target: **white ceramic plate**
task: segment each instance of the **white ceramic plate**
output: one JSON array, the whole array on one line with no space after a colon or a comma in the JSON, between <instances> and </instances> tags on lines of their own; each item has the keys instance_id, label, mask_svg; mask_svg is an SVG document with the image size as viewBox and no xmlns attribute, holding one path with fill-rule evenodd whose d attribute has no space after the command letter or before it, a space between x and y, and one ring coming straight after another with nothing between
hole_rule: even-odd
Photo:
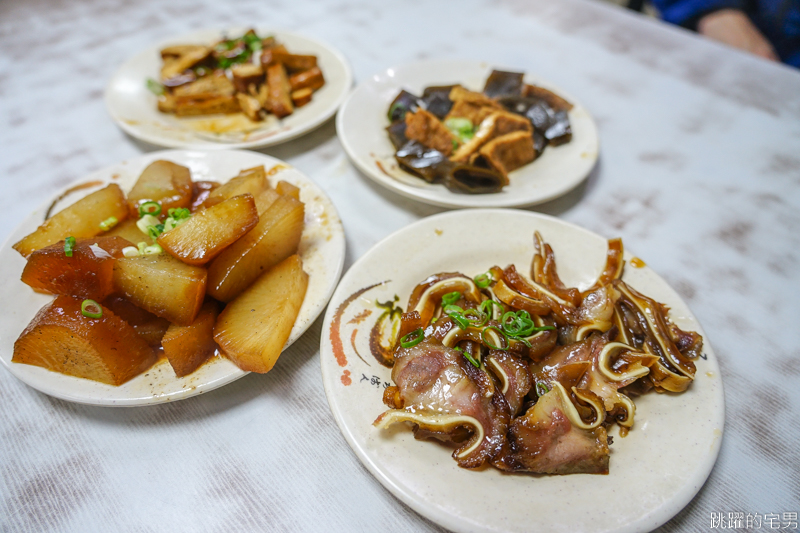
<instances>
[{"instance_id":1,"label":"white ceramic plate","mask_svg":"<svg viewBox=\"0 0 800 533\"><path fill-rule=\"evenodd\" d=\"M383 387L392 384L389 369L377 363L368 346L369 329L380 312L374 303L399 296L403 309L414 286L433 273L459 271L472 276L486 271L489 266L514 264L527 272L533 255L532 234L537 229L555 251L559 274L566 284L584 289L593 283L605 265L606 240L593 233L551 217L522 211L494 209L457 211L429 217L407 227L382 240L350 268L334 293L326 314L321 343L321 368L329 405L344 436L363 464L387 489L419 513L446 528L466 532L646 532L658 527L684 507L703 485L718 455L724 422L724 398L719 369L708 339L704 337L704 359L698 359L696 380L684 394L648 394L635 399L637 408L634 429L623 439L614 427L610 475L541 476L503 473L491 467L478 471L462 470L451 457L452 449L432 441L417 441L403 423L381 432L371 424L386 408L382 402ZM625 282L671 308L670 316L681 328L702 332L700 325L676 293L652 269L630 267L631 255L626 252ZM340 339L343 351L336 358L332 345ZM351 294L377 283L375 287L349 300ZM340 321L334 321L337 309L343 309Z\"/></svg>"},{"instance_id":2,"label":"white ceramic plate","mask_svg":"<svg viewBox=\"0 0 800 533\"><path fill-rule=\"evenodd\" d=\"M39 309L51 300L50 296L35 293L19 279L26 260L10 247L41 224L50 200L30 215L13 233L0 250L0 271L5 282L0 288L0 300L15 303L7 308L0 323L0 360L16 377L39 391L65 400L88 404L111 406L133 406L159 403L187 398L225 385L247 374L224 357L216 356L193 373L183 378L177 378L167 360L163 358L145 373L118 387L52 372L39 367L11 362L14 342ZM310 277L305 298L285 349L301 336L321 313L329 299L341 274L344 260L345 244L343 229L335 208L322 190L307 177L295 169L288 166L269 178L273 184L278 180L285 180L299 187L301 200L305 203L305 224L300 245L303 267ZM82 190L63 199L58 205L63 208L85 195L110 182L116 182L126 191L130 189L144 168L155 160L164 159L189 167L194 180L227 181L241 170L264 164L267 169L286 164L277 159L253 152L236 151L197 152L176 150L155 152L92 173L79 182L101 181L102 185Z\"/></svg>"},{"instance_id":3,"label":"white ceramic plate","mask_svg":"<svg viewBox=\"0 0 800 533\"><path fill-rule=\"evenodd\" d=\"M273 35L293 53L316 55L327 84L314 93L312 101L281 121L270 114L263 123L252 123L240 113L229 115L211 115L200 117L178 117L157 111L157 97L146 88L146 78L159 79L161 64L159 50L168 45L183 44L211 44L226 36L242 35L249 28L233 28L224 32L216 29L203 30L173 38L144 50L123 64L110 81L105 92L106 106L112 118L126 133L154 145L175 148L207 149L254 148L274 145L293 139L310 131L332 117L345 98L352 85L352 72L346 60L338 51L326 44L292 33L261 28L256 29L259 35Z\"/></svg>"},{"instance_id":4,"label":"white ceramic plate","mask_svg":"<svg viewBox=\"0 0 800 533\"><path fill-rule=\"evenodd\" d=\"M496 66L472 61L452 60L440 60L415 63L388 69L359 84L337 113L337 131L343 147L357 168L378 183L404 196L431 204L446 207L518 207L538 204L562 195L574 188L590 173L598 157L598 138L596 125L587 110L574 98L564 91L543 80L538 79L530 73L525 75L525 81L550 89L573 103L574 107L569 113L573 134L571 142L557 147L547 146L539 159L509 174L510 184L497 193L487 194L463 194L452 192L441 184L431 184L402 170L394 158L395 150L385 130L388 125L387 113L391 103L402 88L419 95L426 86L458 84L480 92L492 68L521 72L522 68Z\"/></svg>"}]
</instances>

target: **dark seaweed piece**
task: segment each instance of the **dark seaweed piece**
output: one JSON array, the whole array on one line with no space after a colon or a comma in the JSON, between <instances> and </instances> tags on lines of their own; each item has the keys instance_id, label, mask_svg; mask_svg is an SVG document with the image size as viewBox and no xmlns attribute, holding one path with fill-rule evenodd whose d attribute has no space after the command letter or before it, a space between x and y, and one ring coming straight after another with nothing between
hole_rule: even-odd
<instances>
[{"instance_id":1,"label":"dark seaweed piece","mask_svg":"<svg viewBox=\"0 0 800 533\"><path fill-rule=\"evenodd\" d=\"M478 194L499 192L503 186L507 184L507 180L499 173L491 169L478 167L474 165L462 164L451 165L444 177L444 185L453 192L457 192L473 194Z\"/></svg>"},{"instance_id":2,"label":"dark seaweed piece","mask_svg":"<svg viewBox=\"0 0 800 533\"><path fill-rule=\"evenodd\" d=\"M567 111L557 111L554 115L554 119L550 127L545 131L544 135L551 145L556 146L570 142L572 138L571 126Z\"/></svg>"},{"instance_id":3,"label":"dark seaweed piece","mask_svg":"<svg viewBox=\"0 0 800 533\"><path fill-rule=\"evenodd\" d=\"M390 140L394 146L395 150L398 150L406 144L408 140L405 134L407 126L405 120L397 120L390 125L386 129L388 133Z\"/></svg>"},{"instance_id":4,"label":"dark seaweed piece","mask_svg":"<svg viewBox=\"0 0 800 533\"><path fill-rule=\"evenodd\" d=\"M498 100L507 110L527 117L531 122L536 132L540 133L551 144L556 146L570 141L572 133L567 111L555 111L544 99L529 97L503 97ZM534 144L536 145L536 135L534 135Z\"/></svg>"},{"instance_id":5,"label":"dark seaweed piece","mask_svg":"<svg viewBox=\"0 0 800 533\"><path fill-rule=\"evenodd\" d=\"M415 111L420 105L420 98L408 91L402 90L394 100L390 106L388 112L389 121L393 123L405 117L406 112L411 111Z\"/></svg>"},{"instance_id":6,"label":"dark seaweed piece","mask_svg":"<svg viewBox=\"0 0 800 533\"><path fill-rule=\"evenodd\" d=\"M426 147L417 141L410 140L396 152L395 157L401 168L431 183L438 181L443 178L448 171L452 164L447 157L441 151Z\"/></svg>"},{"instance_id":7,"label":"dark seaweed piece","mask_svg":"<svg viewBox=\"0 0 800 533\"><path fill-rule=\"evenodd\" d=\"M449 97L451 91L455 85L448 86L433 86L425 88L421 99L424 104L425 109L441 120L448 114L453 104Z\"/></svg>"},{"instance_id":8,"label":"dark seaweed piece","mask_svg":"<svg viewBox=\"0 0 800 533\"><path fill-rule=\"evenodd\" d=\"M546 146L547 146L548 142L544 135L540 132L538 130L534 129L532 136L533 136L534 149L535 149L537 158L542 152Z\"/></svg>"},{"instance_id":9,"label":"dark seaweed piece","mask_svg":"<svg viewBox=\"0 0 800 533\"><path fill-rule=\"evenodd\" d=\"M493 70L489 76L483 89L483 93L491 98L495 98L507 96L521 96L523 87L523 79L524 73L506 72L505 71Z\"/></svg>"}]
</instances>

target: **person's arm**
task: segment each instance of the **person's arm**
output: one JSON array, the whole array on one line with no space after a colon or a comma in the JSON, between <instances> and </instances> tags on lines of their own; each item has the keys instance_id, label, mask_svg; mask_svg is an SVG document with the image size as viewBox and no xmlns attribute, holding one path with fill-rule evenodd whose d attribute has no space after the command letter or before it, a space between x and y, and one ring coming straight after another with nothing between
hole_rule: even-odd
<instances>
[{"instance_id":1,"label":"person's arm","mask_svg":"<svg viewBox=\"0 0 800 533\"><path fill-rule=\"evenodd\" d=\"M652 0L664 20L697 31L701 34L718 41L774 61L778 59L773 47L745 13L746 0Z\"/></svg>"}]
</instances>

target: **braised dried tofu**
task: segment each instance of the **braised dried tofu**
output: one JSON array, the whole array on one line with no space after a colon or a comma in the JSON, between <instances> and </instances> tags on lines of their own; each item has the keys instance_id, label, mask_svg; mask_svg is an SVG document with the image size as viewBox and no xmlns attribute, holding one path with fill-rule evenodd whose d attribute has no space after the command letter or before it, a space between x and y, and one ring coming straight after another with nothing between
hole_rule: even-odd
<instances>
[{"instance_id":1,"label":"braised dried tofu","mask_svg":"<svg viewBox=\"0 0 800 533\"><path fill-rule=\"evenodd\" d=\"M415 140L427 147L437 150L446 156L451 154L458 143L452 132L435 116L431 113L421 108L414 112L409 112L405 114L406 132L407 139Z\"/></svg>"},{"instance_id":2,"label":"braised dried tofu","mask_svg":"<svg viewBox=\"0 0 800 533\"><path fill-rule=\"evenodd\" d=\"M267 107L271 113L280 118L290 115L295 110L291 98L291 89L284 64L277 63L267 67L267 84L268 88L267 103Z\"/></svg>"},{"instance_id":3,"label":"braised dried tofu","mask_svg":"<svg viewBox=\"0 0 800 533\"><path fill-rule=\"evenodd\" d=\"M103 306L109 309L131 326L140 338L153 348L159 348L163 337L170 325L170 321L159 317L135 305L123 297L116 295L111 295L102 302Z\"/></svg>"},{"instance_id":4,"label":"braised dried tofu","mask_svg":"<svg viewBox=\"0 0 800 533\"><path fill-rule=\"evenodd\" d=\"M214 337L222 352L242 370L263 373L267 372L273 367L290 335L306 293L309 276L302 270L302 261L298 255L293 255L273 267L262 275L246 290L226 306L217 321L214 331Z\"/></svg>"},{"instance_id":5,"label":"braised dried tofu","mask_svg":"<svg viewBox=\"0 0 800 533\"><path fill-rule=\"evenodd\" d=\"M207 275L206 268L189 265L167 254L119 258L115 263L113 279L115 290L137 306L158 316L180 325L189 325L194 320L202 305L205 294Z\"/></svg>"},{"instance_id":6,"label":"braised dried tofu","mask_svg":"<svg viewBox=\"0 0 800 533\"><path fill-rule=\"evenodd\" d=\"M208 295L224 302L229 302L242 292L257 278L268 269L296 252L302 235L304 216L304 205L292 196L280 196L261 216L259 221L254 228L226 249L208 265Z\"/></svg>"},{"instance_id":7,"label":"braised dried tofu","mask_svg":"<svg viewBox=\"0 0 800 533\"><path fill-rule=\"evenodd\" d=\"M21 280L35 290L48 293L69 295L100 301L113 291L112 277L115 259L122 256L122 249L132 244L128 241L119 237L102 236L89 239L77 239L70 252L65 252L65 242L62 241L35 251L30 255L22 273Z\"/></svg>"},{"instance_id":8,"label":"braised dried tofu","mask_svg":"<svg viewBox=\"0 0 800 533\"><path fill-rule=\"evenodd\" d=\"M211 207L225 200L244 194L250 194L255 198L260 193L269 187L269 183L266 176L266 172L262 164L260 166L249 169L243 170L236 176L212 191L208 196L204 203L204 207Z\"/></svg>"},{"instance_id":9,"label":"braised dried tofu","mask_svg":"<svg viewBox=\"0 0 800 533\"><path fill-rule=\"evenodd\" d=\"M119 237L128 241L133 245L136 245L140 242L145 242L147 246L153 244L154 241L146 234L141 231L137 225L137 220L132 218L131 218L118 224L102 235L106 237Z\"/></svg>"},{"instance_id":10,"label":"braised dried tofu","mask_svg":"<svg viewBox=\"0 0 800 533\"><path fill-rule=\"evenodd\" d=\"M101 223L113 217L120 221L125 220L129 215L125 196L117 184L111 184L106 187L90 194L57 213L47 220L35 231L13 245L13 248L26 257L36 250L50 245L71 236L77 238L90 238L102 233Z\"/></svg>"},{"instance_id":11,"label":"braised dried tofu","mask_svg":"<svg viewBox=\"0 0 800 533\"><path fill-rule=\"evenodd\" d=\"M40 310L15 343L12 362L39 366L49 370L117 386L124 383L146 370L156 362L154 351L135 333L134 329L107 308L102 308L102 317L92 318L83 315L81 310L82 298L62 295Z\"/></svg>"},{"instance_id":12,"label":"braised dried tofu","mask_svg":"<svg viewBox=\"0 0 800 533\"><path fill-rule=\"evenodd\" d=\"M158 202L162 207L162 212L166 213L169 208L189 207L192 197L192 182L190 172L188 168L168 161L160 160L152 163L145 168L128 195L128 200L132 214L137 217L140 204L149 201Z\"/></svg>"},{"instance_id":13,"label":"braised dried tofu","mask_svg":"<svg viewBox=\"0 0 800 533\"><path fill-rule=\"evenodd\" d=\"M307 104L311 101L313 91L309 88L305 88L303 89L299 89L291 93L292 104L296 107L301 107Z\"/></svg>"},{"instance_id":14,"label":"braised dried tofu","mask_svg":"<svg viewBox=\"0 0 800 533\"><path fill-rule=\"evenodd\" d=\"M480 159L506 177L508 173L533 161L537 156L533 142L532 133L528 131L517 131L494 138L481 147L478 153Z\"/></svg>"},{"instance_id":15,"label":"braised dried tofu","mask_svg":"<svg viewBox=\"0 0 800 533\"><path fill-rule=\"evenodd\" d=\"M321 71L317 66L310 69L293 75L289 79L290 86L292 91L296 91L307 88L312 90L312 92L317 90L323 86L325 82Z\"/></svg>"},{"instance_id":16,"label":"braised dried tofu","mask_svg":"<svg viewBox=\"0 0 800 533\"><path fill-rule=\"evenodd\" d=\"M213 355L217 347L213 337L213 331L219 311L219 305L212 300L207 300L194 321L188 326L171 325L162 339L162 344L164 352L172 367L178 377L185 376L193 372L208 359Z\"/></svg>"},{"instance_id":17,"label":"braised dried tofu","mask_svg":"<svg viewBox=\"0 0 800 533\"><path fill-rule=\"evenodd\" d=\"M160 235L157 241L166 252L191 265L203 265L212 259L256 225L259 219L256 206L252 195L246 194L228 199L212 207L197 212L183 224Z\"/></svg>"}]
</instances>

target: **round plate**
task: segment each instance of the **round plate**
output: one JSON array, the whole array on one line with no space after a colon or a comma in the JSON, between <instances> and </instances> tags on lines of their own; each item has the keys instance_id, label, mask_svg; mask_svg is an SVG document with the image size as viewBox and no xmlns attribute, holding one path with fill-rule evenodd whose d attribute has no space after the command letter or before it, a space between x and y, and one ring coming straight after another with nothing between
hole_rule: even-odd
<instances>
[{"instance_id":1,"label":"round plate","mask_svg":"<svg viewBox=\"0 0 800 533\"><path fill-rule=\"evenodd\" d=\"M613 441L609 475L578 474L562 476L506 474L492 467L473 471L459 468L451 456L452 449L435 442L415 440L410 429L401 423L381 432L371 424L387 408L382 402L383 388L391 384L390 369L379 365L369 349L369 330L382 310L374 304L398 297L403 309L414 286L434 273L459 271L471 276L486 271L491 265L514 265L527 272L533 255L532 234L537 229L555 251L559 274L566 285L588 288L604 268L607 241L594 233L551 217L523 211L493 209L456 211L429 217L400 230L377 244L348 270L331 299L322 329L321 368L329 405L346 440L364 465L387 489L419 513L446 528L457 531L628 532L650 531L670 519L692 499L708 476L718 454L724 422L723 389L718 364L706 337L703 358L697 360L696 380L684 394L649 394L636 398L636 424L626 437L620 438L616 425L611 431ZM676 293L650 268L633 268L628 261L623 279L637 290L671 307L670 317L680 328L702 332L700 325Z\"/></svg>"},{"instance_id":2,"label":"round plate","mask_svg":"<svg viewBox=\"0 0 800 533\"><path fill-rule=\"evenodd\" d=\"M28 217L13 233L0 250L0 275L8 281L0 288L0 299L15 304L7 309L0 324L0 361L18 378L35 389L52 396L79 403L112 406L133 406L159 403L187 398L225 385L247 374L224 357L216 356L188 376L177 378L165 357L146 372L118 387L52 372L39 367L11 362L14 342L39 309L51 300L50 296L33 292L31 288L18 281L26 260L10 246L41 225L50 200ZM284 180L300 187L300 199L305 203L305 224L300 245L300 253L304 269L310 276L305 298L285 349L300 337L321 313L329 299L341 274L344 260L345 244L343 229L335 208L321 189L302 173L287 165L269 179L273 181ZM261 165L268 169L285 163L268 156L248 151L227 151L201 152L176 150L155 152L92 173L79 182L99 181L103 184L70 195L58 204L62 208L111 181L117 183L126 191L131 188L143 169L155 160L164 159L189 167L194 180L214 180L223 182L238 174L240 170Z\"/></svg>"},{"instance_id":3,"label":"round plate","mask_svg":"<svg viewBox=\"0 0 800 533\"><path fill-rule=\"evenodd\" d=\"M240 113L228 115L211 115L196 117L180 117L159 112L157 108L157 97L147 89L145 83L148 78L158 79L162 62L159 52L164 46L182 44L211 44L227 36L242 35L249 28L235 28L224 31L213 29L198 31L170 39L144 50L129 60L114 74L105 91L106 106L113 120L127 133L134 137L155 145L176 148L207 149L255 148L274 145L293 139L314 129L333 116L352 86L352 72L347 62L340 52L326 44L292 33L261 28L256 29L259 35L272 35L292 53L316 55L326 83L322 88L315 92L310 103L298 109L291 115L280 120L270 114L262 123L251 122Z\"/></svg>"},{"instance_id":4,"label":"round plate","mask_svg":"<svg viewBox=\"0 0 800 533\"><path fill-rule=\"evenodd\" d=\"M424 87L459 83L469 89L481 91L485 81L493 68L520 72L522 68L502 67L472 61L454 60L439 60L415 63L386 70L373 76L359 85L342 106L337 115L337 132L347 154L359 170L378 183L407 197L443 207L519 207L542 203L564 194L578 185L592 171L598 156L598 138L596 125L586 109L575 99L564 91L527 73L524 81L550 89L570 101L575 106L569 113L573 134L572 141L557 147L548 146L535 161L509 174L510 184L497 193L485 194L461 194L450 191L443 184L431 184L400 169L394 157L395 150L385 129L389 125L386 112L401 88L420 95Z\"/></svg>"}]
</instances>

